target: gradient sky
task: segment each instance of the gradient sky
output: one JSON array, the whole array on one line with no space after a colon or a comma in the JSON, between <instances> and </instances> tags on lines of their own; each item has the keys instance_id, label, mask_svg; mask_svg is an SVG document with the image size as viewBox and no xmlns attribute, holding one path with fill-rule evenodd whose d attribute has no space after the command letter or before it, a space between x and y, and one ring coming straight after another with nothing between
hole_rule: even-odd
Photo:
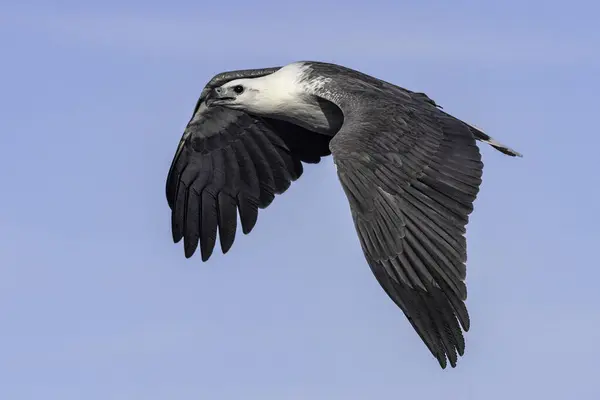
<instances>
[{"instance_id":1,"label":"gradient sky","mask_svg":"<svg viewBox=\"0 0 600 400\"><path fill-rule=\"evenodd\" d=\"M8 400L235 399L253 400L473 399L599 399L600 269L597 253L600 242L600 182L598 94L600 90L600 3L593 1L477 1L359 2L295 1L105 1L95 3L38 0L2 3L0 15L0 179L0 398ZM465 355L456 369L441 370L399 309L383 293L364 260L346 201L331 160L306 168L305 175L261 214L252 235L238 236L231 252L224 257L219 251L204 265L198 256L186 261L182 247L171 242L170 213L164 194L165 179L178 142L203 86L214 74L224 70L273 66L307 58L340 63L431 96L450 113L484 128L489 134L524 154L524 159L509 158L483 145L484 181L469 224L468 305L472 319Z\"/></svg>"}]
</instances>

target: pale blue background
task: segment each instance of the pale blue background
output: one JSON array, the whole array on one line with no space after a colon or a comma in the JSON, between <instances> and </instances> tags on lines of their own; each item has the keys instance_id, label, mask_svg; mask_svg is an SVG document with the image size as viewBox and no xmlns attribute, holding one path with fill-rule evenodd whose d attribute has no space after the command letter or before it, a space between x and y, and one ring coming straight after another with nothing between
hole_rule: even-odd
<instances>
[{"instance_id":1,"label":"pale blue background","mask_svg":"<svg viewBox=\"0 0 600 400\"><path fill-rule=\"evenodd\" d=\"M0 21L0 399L105 399L279 399L600 399L600 323L599 136L600 42L596 1L422 1L406 2L247 1L99 2L2 2ZM469 228L468 284L472 329L467 335L467 350L457 369L441 370L404 317L380 289L362 257L346 200L330 160L307 169L304 177L260 215L254 234L238 238L227 257L217 252L208 264L184 259L182 247L171 243L169 210L164 195L164 180L183 129L205 82L221 70L278 65L305 58L342 63L417 91L425 91L448 111L487 130L493 136L525 154L523 159L512 159L484 146L485 180Z\"/></svg>"}]
</instances>

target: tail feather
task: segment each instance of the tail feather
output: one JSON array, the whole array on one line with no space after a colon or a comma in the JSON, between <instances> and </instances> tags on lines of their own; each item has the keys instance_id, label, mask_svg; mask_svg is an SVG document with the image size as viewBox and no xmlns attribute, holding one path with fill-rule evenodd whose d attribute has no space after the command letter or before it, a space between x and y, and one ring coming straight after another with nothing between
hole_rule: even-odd
<instances>
[{"instance_id":1,"label":"tail feather","mask_svg":"<svg viewBox=\"0 0 600 400\"><path fill-rule=\"evenodd\" d=\"M499 142L485 133L479 128L471 124L467 123L472 129L475 138L478 140L488 144L499 151L507 155L515 157L523 157L522 154Z\"/></svg>"}]
</instances>

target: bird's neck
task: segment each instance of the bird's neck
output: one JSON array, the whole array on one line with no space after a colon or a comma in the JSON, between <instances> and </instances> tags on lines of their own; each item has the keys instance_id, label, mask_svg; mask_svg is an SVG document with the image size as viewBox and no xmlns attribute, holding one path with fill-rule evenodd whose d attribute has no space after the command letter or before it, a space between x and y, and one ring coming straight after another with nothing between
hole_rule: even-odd
<instances>
[{"instance_id":1,"label":"bird's neck","mask_svg":"<svg viewBox=\"0 0 600 400\"><path fill-rule=\"evenodd\" d=\"M308 130L318 133L333 136L340 129L343 122L343 116L338 107L327 101L311 95L306 95L296 101L285 103L281 103L272 117L292 123Z\"/></svg>"}]
</instances>

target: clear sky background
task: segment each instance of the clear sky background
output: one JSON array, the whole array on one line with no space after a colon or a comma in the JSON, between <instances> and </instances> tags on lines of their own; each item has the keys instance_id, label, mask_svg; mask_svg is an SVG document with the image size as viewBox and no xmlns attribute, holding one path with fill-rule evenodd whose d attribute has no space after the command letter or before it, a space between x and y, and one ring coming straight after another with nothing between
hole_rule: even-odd
<instances>
[{"instance_id":1,"label":"clear sky background","mask_svg":"<svg viewBox=\"0 0 600 400\"><path fill-rule=\"evenodd\" d=\"M600 3L593 1L387 1L350 2L304 1L96 1L39 1L2 2L0 21L0 398L8 400L242 399L246 400L429 399L600 399L600 349L600 227L599 94L600 86ZM238 236L231 252L224 257L219 251L204 265L198 256L186 261L182 247L171 242L170 213L164 194L165 179L180 136L205 82L222 70L273 66L306 59L341 63L430 96L451 113L481 127L497 139L523 153L524 159L509 158L483 145L484 181L469 224L468 305L473 320L465 354L456 369L441 370L408 322L380 288L364 260L346 201L331 160L307 168L303 177L261 214L252 235Z\"/></svg>"}]
</instances>

